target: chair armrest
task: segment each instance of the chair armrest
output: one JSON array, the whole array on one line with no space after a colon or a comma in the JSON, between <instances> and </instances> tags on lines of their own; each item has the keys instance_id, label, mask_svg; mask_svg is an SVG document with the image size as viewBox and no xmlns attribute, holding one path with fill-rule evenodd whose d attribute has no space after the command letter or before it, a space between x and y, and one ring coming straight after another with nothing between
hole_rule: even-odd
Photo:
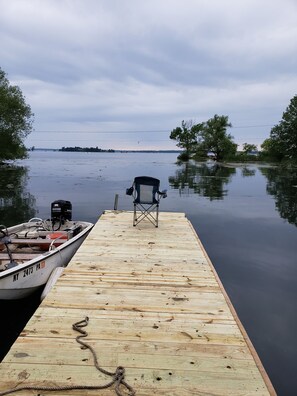
<instances>
[{"instance_id":1,"label":"chair armrest","mask_svg":"<svg viewBox=\"0 0 297 396\"><path fill-rule=\"evenodd\" d=\"M166 198L167 196L167 190L162 190L164 191L158 191L158 193L161 197L162 195L162 198Z\"/></svg>"},{"instance_id":2,"label":"chair armrest","mask_svg":"<svg viewBox=\"0 0 297 396\"><path fill-rule=\"evenodd\" d=\"M131 187L126 189L126 195L130 195L130 197L133 193L133 186Z\"/></svg>"}]
</instances>

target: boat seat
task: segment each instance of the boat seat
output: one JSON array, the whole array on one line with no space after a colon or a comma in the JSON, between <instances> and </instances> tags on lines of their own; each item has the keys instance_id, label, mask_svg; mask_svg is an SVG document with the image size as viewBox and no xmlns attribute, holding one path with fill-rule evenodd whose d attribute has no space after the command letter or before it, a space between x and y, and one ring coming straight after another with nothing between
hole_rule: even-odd
<instances>
[{"instance_id":1,"label":"boat seat","mask_svg":"<svg viewBox=\"0 0 297 396\"><path fill-rule=\"evenodd\" d=\"M39 239L18 238L14 239L11 239L11 243L14 244L18 245L45 246L49 246L53 241L53 239ZM60 245L67 241L66 239L56 239L54 243L55 246Z\"/></svg>"}]
</instances>

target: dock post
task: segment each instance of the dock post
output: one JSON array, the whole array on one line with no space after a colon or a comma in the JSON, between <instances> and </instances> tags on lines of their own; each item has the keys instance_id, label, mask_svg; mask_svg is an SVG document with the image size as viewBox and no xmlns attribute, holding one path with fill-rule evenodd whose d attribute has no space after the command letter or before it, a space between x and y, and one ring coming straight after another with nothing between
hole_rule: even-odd
<instances>
[{"instance_id":1,"label":"dock post","mask_svg":"<svg viewBox=\"0 0 297 396\"><path fill-rule=\"evenodd\" d=\"M118 208L118 202L119 194L115 194L114 207L115 212Z\"/></svg>"}]
</instances>

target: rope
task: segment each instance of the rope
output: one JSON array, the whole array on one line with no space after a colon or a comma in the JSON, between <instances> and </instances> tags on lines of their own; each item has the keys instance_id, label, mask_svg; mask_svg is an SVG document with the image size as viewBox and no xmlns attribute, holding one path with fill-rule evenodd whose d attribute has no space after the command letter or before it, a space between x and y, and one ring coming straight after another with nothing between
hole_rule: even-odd
<instances>
[{"instance_id":1,"label":"rope","mask_svg":"<svg viewBox=\"0 0 297 396\"><path fill-rule=\"evenodd\" d=\"M118 396L124 396L120 389L121 386L125 388L128 392L128 396L134 396L135 392L131 386L124 380L125 374L125 370L122 366L118 366L114 372L110 372L100 367L98 361L97 355L94 349L80 338L88 337L88 333L84 330L82 328L87 326L89 321L88 316L86 318L72 325L73 329L81 334L76 337L76 341L83 346L83 349L89 349L93 356L94 365L99 372L108 376L113 377L111 381L103 385L95 385L93 386L83 385L55 386L33 386L27 385L7 390L3 392L0 392L0 396L3 396L17 392L25 390L48 391L56 391L79 390L103 390L115 385L115 391Z\"/></svg>"}]
</instances>

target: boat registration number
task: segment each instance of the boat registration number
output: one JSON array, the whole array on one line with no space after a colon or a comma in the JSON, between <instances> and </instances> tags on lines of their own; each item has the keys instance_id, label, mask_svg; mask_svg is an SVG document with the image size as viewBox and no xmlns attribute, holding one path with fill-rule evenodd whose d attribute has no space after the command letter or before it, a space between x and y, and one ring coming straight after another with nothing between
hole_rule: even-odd
<instances>
[{"instance_id":1,"label":"boat registration number","mask_svg":"<svg viewBox=\"0 0 297 396\"><path fill-rule=\"evenodd\" d=\"M20 271L17 273L13 275L13 282L18 281L19 279L27 277L31 275L35 272L43 268L45 268L45 261L40 261L42 262L38 263L37 264L27 268L22 271Z\"/></svg>"}]
</instances>

